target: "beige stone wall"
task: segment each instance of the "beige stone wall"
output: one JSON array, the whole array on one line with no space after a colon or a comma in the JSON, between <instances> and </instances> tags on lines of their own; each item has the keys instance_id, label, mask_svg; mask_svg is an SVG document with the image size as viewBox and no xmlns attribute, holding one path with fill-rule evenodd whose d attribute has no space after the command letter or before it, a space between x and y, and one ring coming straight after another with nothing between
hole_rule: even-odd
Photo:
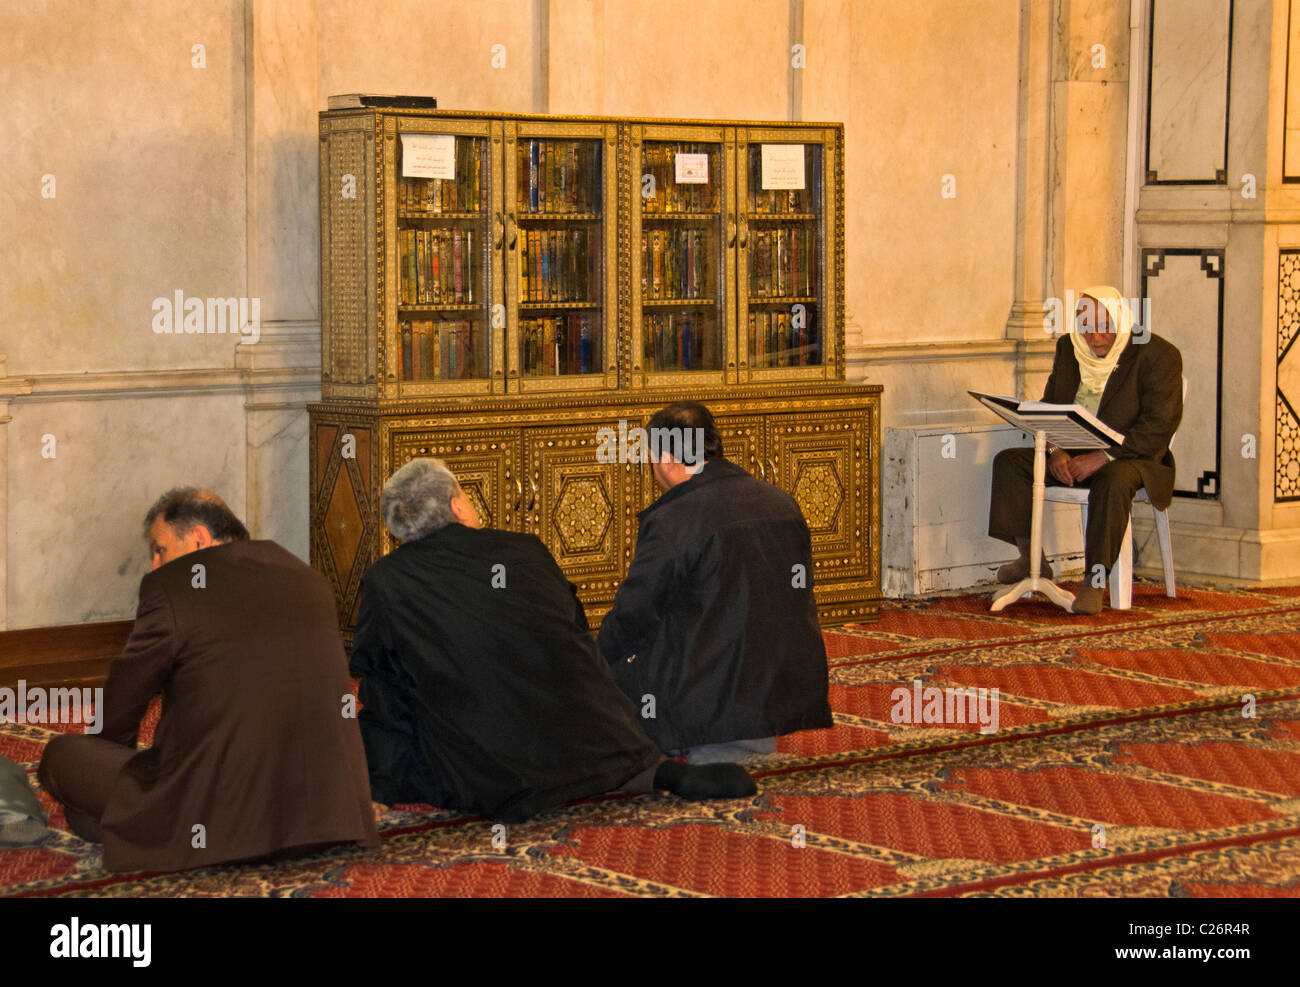
<instances>
[{"instance_id":1,"label":"beige stone wall","mask_svg":"<svg viewBox=\"0 0 1300 987\"><path fill-rule=\"evenodd\" d=\"M91 18L79 0L0 5L0 136L10 176L0 201L0 453L0 627L130 616L145 558L138 518L159 491L180 481L211 485L247 516L253 530L307 557L306 403L319 394L316 115L331 92L430 92L447 108L610 115L843 121L846 128L847 319L851 377L884 383L887 426L985 420L963 394L967 388L1037 391L1048 346L1039 333L1042 299L1091 282L1131 280L1135 262L1124 183L1131 153L1130 77L1145 65L1129 56L1131 0L456 0L102 0ZM254 346L228 335L158 336L151 329L153 299L186 295L260 298L261 338ZM1265 0L1253 0L1239 19L1265 41L1243 51L1273 74L1233 63L1278 113L1242 139L1249 154L1281 142L1286 17ZM1296 507L1276 507L1263 491L1263 464L1246 478L1255 507L1234 512L1237 528L1293 520ZM1263 368L1245 422L1271 415L1271 368ZM1252 248L1267 268L1291 242L1284 235ZM792 45L804 44L806 68L791 67ZM44 436L56 436L58 456L41 456ZM1094 66L1094 44L1105 45L1106 66ZM42 197L46 174L54 177L56 196ZM1274 339L1267 324L1257 354ZM956 196L941 195L948 175Z\"/></svg>"}]
</instances>

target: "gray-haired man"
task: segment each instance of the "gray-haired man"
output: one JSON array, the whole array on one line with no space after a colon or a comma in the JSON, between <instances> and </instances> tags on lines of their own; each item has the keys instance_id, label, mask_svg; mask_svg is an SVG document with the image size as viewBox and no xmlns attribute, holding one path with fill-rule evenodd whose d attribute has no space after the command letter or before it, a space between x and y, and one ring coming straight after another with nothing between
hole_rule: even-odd
<instances>
[{"instance_id":1,"label":"gray-haired man","mask_svg":"<svg viewBox=\"0 0 1300 987\"><path fill-rule=\"evenodd\" d=\"M481 528L477 512L442 461L417 458L395 473L384 488L380 504L387 527L403 544L365 573L351 670L361 678L361 727L370 770L372 798L384 803L424 803L518 821L568 801L617 789L645 793L663 789L688 798L738 798L755 793L754 780L738 765L691 766L667 760L641 728L637 707L618 689L589 632L581 602L553 558L535 535Z\"/></svg>"}]
</instances>

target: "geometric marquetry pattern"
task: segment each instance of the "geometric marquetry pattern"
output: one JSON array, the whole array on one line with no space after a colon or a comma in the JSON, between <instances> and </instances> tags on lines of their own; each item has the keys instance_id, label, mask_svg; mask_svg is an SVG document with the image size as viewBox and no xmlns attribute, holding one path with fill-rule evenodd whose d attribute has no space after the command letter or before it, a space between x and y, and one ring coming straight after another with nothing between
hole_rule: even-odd
<instances>
[{"instance_id":1,"label":"geometric marquetry pattern","mask_svg":"<svg viewBox=\"0 0 1300 987\"><path fill-rule=\"evenodd\" d=\"M368 257L365 220L365 195L343 198L336 190L322 189L322 195L330 193L327 255L323 260L327 268L329 290L328 345L327 364L330 381L338 390L348 385L363 385L373 378L368 342L367 269ZM354 175L359 187L366 173L366 141L361 130L339 132L328 144L330 176Z\"/></svg>"},{"instance_id":2,"label":"geometric marquetry pattern","mask_svg":"<svg viewBox=\"0 0 1300 987\"><path fill-rule=\"evenodd\" d=\"M1300 415L1296 414L1300 406L1300 347L1295 344L1300 335L1300 251L1281 251L1279 259L1276 388L1275 459L1275 500L1280 501L1300 501Z\"/></svg>"},{"instance_id":3,"label":"geometric marquetry pattern","mask_svg":"<svg viewBox=\"0 0 1300 987\"><path fill-rule=\"evenodd\" d=\"M608 530L613 511L600 476L570 477L565 479L557 498L553 513L556 532L568 555L599 550Z\"/></svg>"},{"instance_id":4,"label":"geometric marquetry pattern","mask_svg":"<svg viewBox=\"0 0 1300 987\"><path fill-rule=\"evenodd\" d=\"M844 488L837 474L834 460L814 461L805 460L800 464L797 478L794 485L793 496L798 503L811 531L827 530L833 526L844 495Z\"/></svg>"},{"instance_id":5,"label":"geometric marquetry pattern","mask_svg":"<svg viewBox=\"0 0 1300 987\"><path fill-rule=\"evenodd\" d=\"M361 578L374 559L373 547L379 520L370 502L372 442L370 429L319 423L312 437L312 458L316 466L317 481L313 487L311 551L313 565L330 580L338 601L341 626L348 627L354 622Z\"/></svg>"}]
</instances>

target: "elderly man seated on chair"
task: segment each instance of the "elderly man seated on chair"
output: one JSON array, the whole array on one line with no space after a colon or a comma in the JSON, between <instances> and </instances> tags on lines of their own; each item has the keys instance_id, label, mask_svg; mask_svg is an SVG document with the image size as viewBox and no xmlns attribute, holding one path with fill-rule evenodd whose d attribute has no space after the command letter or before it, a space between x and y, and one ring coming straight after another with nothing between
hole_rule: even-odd
<instances>
[{"instance_id":1,"label":"elderly man seated on chair","mask_svg":"<svg viewBox=\"0 0 1300 987\"><path fill-rule=\"evenodd\" d=\"M1175 471L1169 444L1182 418L1182 357L1176 346L1149 332L1135 339L1130 305L1114 287L1092 287L1084 292L1077 307L1074 331L1066 332L1057 343L1053 368L1042 397L1044 402L1082 405L1126 437L1120 446L1081 452L1052 448L1047 464L1047 485L1086 486L1089 490L1084 580L1071 610L1076 614L1096 614L1102 609L1102 588L1120 553L1135 493L1144 487L1154 508L1167 509L1172 497ZM1034 452L1027 448L1011 448L999 453L994 462L988 535L1017 545L1020 557L997 570L999 583L1016 583L1028 576ZM1040 571L1049 580L1053 575L1044 555Z\"/></svg>"}]
</instances>

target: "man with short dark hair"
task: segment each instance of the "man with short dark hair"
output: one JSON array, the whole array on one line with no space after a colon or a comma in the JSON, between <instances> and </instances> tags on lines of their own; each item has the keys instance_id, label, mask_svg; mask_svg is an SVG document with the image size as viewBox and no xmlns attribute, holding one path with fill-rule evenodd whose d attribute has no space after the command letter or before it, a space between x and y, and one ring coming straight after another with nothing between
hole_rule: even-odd
<instances>
[{"instance_id":1,"label":"man with short dark hair","mask_svg":"<svg viewBox=\"0 0 1300 987\"><path fill-rule=\"evenodd\" d=\"M757 479L723 457L722 440L709 410L697 402L676 402L653 415L648 430L654 479L665 492L641 513L636 555L599 632L600 649L622 690L637 703L652 697L656 716L645 720L646 731L667 751L685 750L690 764L740 759L752 752L771 752L776 735L831 726L827 660L813 593L810 532L796 502L786 491ZM678 452L703 446L703 458ZM703 443L685 441L697 429Z\"/></svg>"},{"instance_id":2,"label":"man with short dark hair","mask_svg":"<svg viewBox=\"0 0 1300 987\"><path fill-rule=\"evenodd\" d=\"M381 492L381 512L388 529L403 543L365 573L351 667L360 678L361 726L369 764L372 797L382 803L423 803L517 822L572 800L615 790L643 793L665 790L689 799L747 797L757 790L751 777L736 764L698 768L668 760L643 731L637 707L618 690L597 650L575 590L536 535L481 528L478 513L444 463L435 459L414 459L395 473Z\"/></svg>"},{"instance_id":3,"label":"man with short dark hair","mask_svg":"<svg viewBox=\"0 0 1300 987\"><path fill-rule=\"evenodd\" d=\"M164 871L301 854L335 843L378 844L361 743L332 592L326 580L274 542L250 540L246 528L221 500L208 491L185 487L164 493L145 518L153 570L142 579L136 623L122 654L112 662L103 695L102 736L62 735L48 743L38 771L40 782L65 808L69 825L81 838L104 844L104 869ZM154 694L162 692L162 714L149 749L136 749L139 725Z\"/></svg>"}]
</instances>

